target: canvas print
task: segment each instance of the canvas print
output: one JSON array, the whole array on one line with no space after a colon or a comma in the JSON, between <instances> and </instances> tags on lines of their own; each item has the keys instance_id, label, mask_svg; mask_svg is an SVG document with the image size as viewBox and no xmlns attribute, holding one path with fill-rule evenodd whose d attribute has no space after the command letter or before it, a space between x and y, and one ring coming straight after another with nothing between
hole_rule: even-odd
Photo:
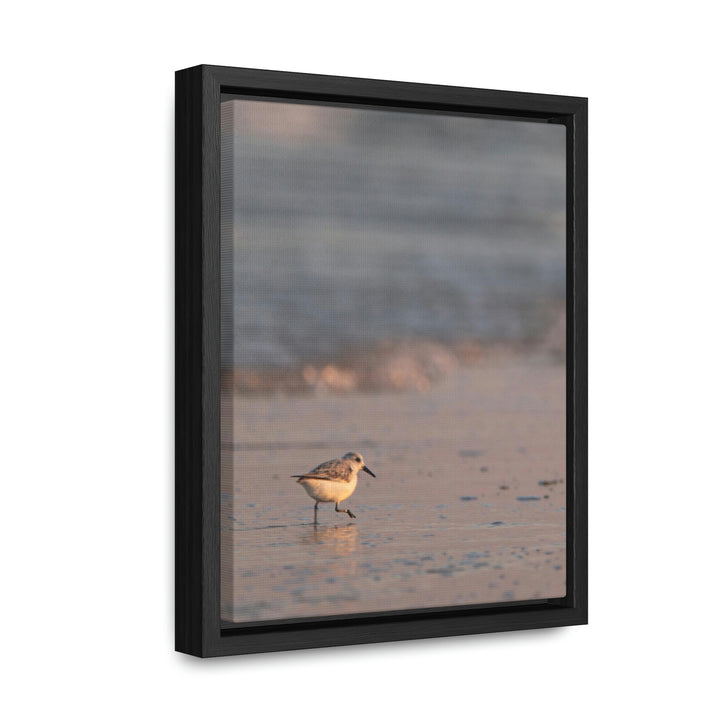
<instances>
[{"instance_id":1,"label":"canvas print","mask_svg":"<svg viewBox=\"0 0 720 720\"><path fill-rule=\"evenodd\" d=\"M231 96L221 103L221 289L222 327L221 615L224 625L544 600L566 595L566 126L516 119Z\"/></svg>"}]
</instances>

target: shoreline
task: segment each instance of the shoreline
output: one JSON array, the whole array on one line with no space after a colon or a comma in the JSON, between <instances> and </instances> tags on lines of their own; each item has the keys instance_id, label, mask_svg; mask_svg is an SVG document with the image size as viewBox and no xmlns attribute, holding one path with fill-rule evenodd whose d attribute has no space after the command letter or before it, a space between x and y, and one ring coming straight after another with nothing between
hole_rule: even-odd
<instances>
[{"instance_id":1,"label":"shoreline","mask_svg":"<svg viewBox=\"0 0 720 720\"><path fill-rule=\"evenodd\" d=\"M425 392L460 368L504 363L544 361L564 363L566 350L566 316L561 313L542 339L533 341L488 343L469 339L448 343L428 339L414 338L379 342L370 347L353 348L336 357L310 361L287 367L251 367L237 366L223 373L222 388L243 395L302 394L324 392L344 394L356 392Z\"/></svg>"}]
</instances>

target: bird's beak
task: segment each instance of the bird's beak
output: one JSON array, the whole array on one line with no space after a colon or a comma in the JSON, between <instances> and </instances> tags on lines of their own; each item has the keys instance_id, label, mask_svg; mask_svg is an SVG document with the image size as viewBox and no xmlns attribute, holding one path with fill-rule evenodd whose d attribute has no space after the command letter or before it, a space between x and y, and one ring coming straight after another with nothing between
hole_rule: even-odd
<instances>
[{"instance_id":1,"label":"bird's beak","mask_svg":"<svg viewBox=\"0 0 720 720\"><path fill-rule=\"evenodd\" d=\"M366 466L363 466L362 470L363 470L367 473L373 477L376 477L374 473Z\"/></svg>"}]
</instances>

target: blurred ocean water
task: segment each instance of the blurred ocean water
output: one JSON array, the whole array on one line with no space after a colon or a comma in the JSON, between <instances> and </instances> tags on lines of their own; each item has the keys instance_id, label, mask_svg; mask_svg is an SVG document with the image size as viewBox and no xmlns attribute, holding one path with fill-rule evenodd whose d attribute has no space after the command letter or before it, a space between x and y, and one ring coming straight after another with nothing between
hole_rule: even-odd
<instances>
[{"instance_id":1,"label":"blurred ocean water","mask_svg":"<svg viewBox=\"0 0 720 720\"><path fill-rule=\"evenodd\" d=\"M565 127L543 123L242 100L223 103L223 185L226 240L233 253L232 310L234 364L239 367L289 368L334 358L354 348L374 347L383 342L417 339L451 343L469 339L480 342L532 340L545 334L565 304Z\"/></svg>"}]
</instances>

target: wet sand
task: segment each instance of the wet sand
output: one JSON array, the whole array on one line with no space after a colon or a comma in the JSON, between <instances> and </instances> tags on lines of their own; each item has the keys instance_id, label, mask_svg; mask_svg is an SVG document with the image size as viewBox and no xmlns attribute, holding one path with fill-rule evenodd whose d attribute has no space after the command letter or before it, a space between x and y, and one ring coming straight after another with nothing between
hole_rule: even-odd
<instances>
[{"instance_id":1,"label":"wet sand","mask_svg":"<svg viewBox=\"0 0 720 720\"><path fill-rule=\"evenodd\" d=\"M341 394L258 397L235 395L234 404L233 478L226 478L222 500L222 618L230 623L559 597L565 595L565 367L546 357L500 355L471 367L462 367L424 393ZM340 506L352 509L358 519L335 513L332 505L320 505L317 526L312 525L314 502L290 476L351 450L361 452L377 479L362 472L356 492Z\"/></svg>"}]
</instances>

